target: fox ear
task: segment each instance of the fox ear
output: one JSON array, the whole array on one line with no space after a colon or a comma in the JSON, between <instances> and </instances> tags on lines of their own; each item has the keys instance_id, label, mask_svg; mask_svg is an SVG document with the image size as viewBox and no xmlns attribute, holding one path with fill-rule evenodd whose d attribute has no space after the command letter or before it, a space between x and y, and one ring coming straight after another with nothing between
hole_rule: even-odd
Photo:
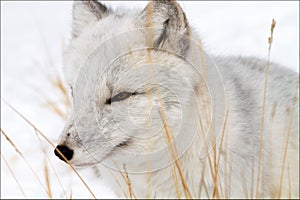
<instances>
[{"instance_id":1,"label":"fox ear","mask_svg":"<svg viewBox=\"0 0 300 200\"><path fill-rule=\"evenodd\" d=\"M73 38L77 37L82 31L85 27L91 23L95 22L108 15L109 11L107 7L101 3L96 0L81 0L79 1L74 1L72 14L73 14L72 30L72 34Z\"/></svg>"},{"instance_id":2,"label":"fox ear","mask_svg":"<svg viewBox=\"0 0 300 200\"><path fill-rule=\"evenodd\" d=\"M146 28L153 28L154 32L147 36L153 37L146 39L152 41L151 45L155 48L166 48L174 51L180 53L184 53L189 47L189 41L185 39L190 35L190 28L185 14L183 10L177 2L173 0L157 0L149 3L143 11L142 14L142 21Z\"/></svg>"}]
</instances>

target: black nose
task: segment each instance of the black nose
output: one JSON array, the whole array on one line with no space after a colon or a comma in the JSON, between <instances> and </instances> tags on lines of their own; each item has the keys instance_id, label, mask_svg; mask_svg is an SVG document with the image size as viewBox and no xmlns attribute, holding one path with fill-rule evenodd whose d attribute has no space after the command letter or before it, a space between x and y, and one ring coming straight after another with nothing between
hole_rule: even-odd
<instances>
[{"instance_id":1,"label":"black nose","mask_svg":"<svg viewBox=\"0 0 300 200\"><path fill-rule=\"evenodd\" d=\"M63 154L64 156L67 160L71 160L73 156L73 150L70 149L66 146L62 145L58 145L55 149L54 151L55 155L61 159L61 160L65 161L65 160L62 155L60 155ZM60 154L59 152L57 151L59 151L62 153Z\"/></svg>"}]
</instances>

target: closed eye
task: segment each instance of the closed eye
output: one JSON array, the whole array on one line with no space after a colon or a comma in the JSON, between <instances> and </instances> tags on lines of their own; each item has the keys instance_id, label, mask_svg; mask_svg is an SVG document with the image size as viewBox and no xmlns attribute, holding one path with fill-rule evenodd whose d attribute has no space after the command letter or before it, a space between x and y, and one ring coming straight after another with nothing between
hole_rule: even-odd
<instances>
[{"instance_id":1,"label":"closed eye","mask_svg":"<svg viewBox=\"0 0 300 200\"><path fill-rule=\"evenodd\" d=\"M106 104L111 104L111 103L124 100L131 96L136 94L135 92L133 93L125 91L123 92L121 92L118 94L109 99L107 99Z\"/></svg>"},{"instance_id":2,"label":"closed eye","mask_svg":"<svg viewBox=\"0 0 300 200\"><path fill-rule=\"evenodd\" d=\"M73 94L73 88L74 87L70 86L71 94L72 97L74 97Z\"/></svg>"}]
</instances>

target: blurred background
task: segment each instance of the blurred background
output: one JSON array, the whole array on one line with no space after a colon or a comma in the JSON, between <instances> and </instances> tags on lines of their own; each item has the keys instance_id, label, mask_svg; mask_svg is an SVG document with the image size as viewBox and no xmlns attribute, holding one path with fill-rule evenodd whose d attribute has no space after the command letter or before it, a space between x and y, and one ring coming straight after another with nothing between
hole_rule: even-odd
<instances>
[{"instance_id":1,"label":"blurred background","mask_svg":"<svg viewBox=\"0 0 300 200\"><path fill-rule=\"evenodd\" d=\"M37 135L34 129L11 109L3 100L5 100L14 107L51 140L55 144L64 124L70 103L68 98L69 92L62 75L62 53L70 38L72 9L72 1L18 2L1 1L1 142L1 198L20 198L24 197L33 198L88 198L93 197L76 175L71 171L69 167L54 156L52 147L41 137ZM271 22L273 18L277 22L274 33L274 40L271 55L271 61L279 63L299 73L299 2L276 1L264 2L252 1L240 2L205 2L185 1L180 3L185 11L190 23L199 33L207 51L212 54L221 55L257 56L266 59ZM78 170L97 198L114 197L114 193L101 182L101 175L92 168ZM136 8L143 9L148 2L110 2L106 1L105 4L115 8ZM10 142L3 135L6 134L22 154L25 160L16 152Z\"/></svg>"}]
</instances>

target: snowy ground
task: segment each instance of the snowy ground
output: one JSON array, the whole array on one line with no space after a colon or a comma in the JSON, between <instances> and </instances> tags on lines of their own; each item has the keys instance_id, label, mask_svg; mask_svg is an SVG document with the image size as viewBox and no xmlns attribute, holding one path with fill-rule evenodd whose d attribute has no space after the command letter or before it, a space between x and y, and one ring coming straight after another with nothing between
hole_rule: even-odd
<instances>
[{"instance_id":1,"label":"snowy ground","mask_svg":"<svg viewBox=\"0 0 300 200\"><path fill-rule=\"evenodd\" d=\"M61 60L62 48L69 40L72 2L1 2L1 97L5 99L16 108L55 143L64 125L64 121L43 104L47 98L57 101L62 97L49 82L48 75L53 73L56 69L61 72ZM198 30L209 52L216 54L229 55L233 54L244 55L252 55L266 58L268 45L267 41L272 17L277 21L274 36L274 43L272 49L271 60L285 65L295 71L299 71L299 2L217 2L180 2L186 12L191 24ZM51 190L54 198L66 198L54 173L54 168L65 190L69 196L72 189L72 198L84 197L89 198L91 195L77 177L70 170L67 166L56 158L53 153L53 148L44 141L40 142L32 128L12 111L8 106L1 101L1 128L11 139L24 155L44 186L46 186L44 165L46 161L49 168ZM6 159L28 198L47 198L48 196L30 169L1 134L1 155ZM1 157L1 198L24 197L3 159ZM84 169L78 171L98 198L115 196L94 174L91 169ZM105 2L113 7L118 5L122 7L138 7L143 8L148 2Z\"/></svg>"}]
</instances>

